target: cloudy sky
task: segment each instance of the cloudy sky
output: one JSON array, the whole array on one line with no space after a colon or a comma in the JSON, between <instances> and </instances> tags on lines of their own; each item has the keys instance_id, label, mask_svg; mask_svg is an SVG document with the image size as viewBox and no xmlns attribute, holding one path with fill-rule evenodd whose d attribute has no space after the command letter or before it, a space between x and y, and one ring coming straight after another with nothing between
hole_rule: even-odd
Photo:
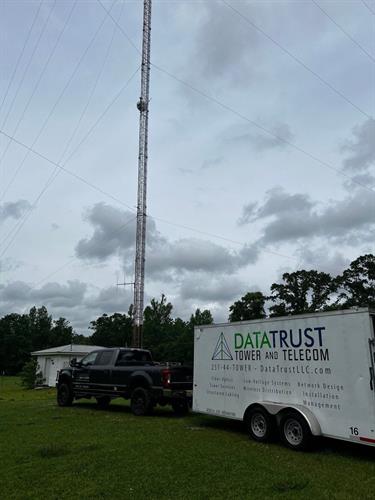
<instances>
[{"instance_id":1,"label":"cloudy sky","mask_svg":"<svg viewBox=\"0 0 375 500\"><path fill-rule=\"evenodd\" d=\"M227 319L229 305L250 290L267 290L284 272L304 268L339 273L357 256L374 250L375 216L375 1L345 0L248 0L153 0L153 12L148 197L148 226L146 268L146 303L163 292L174 305L174 314L187 319L196 307L211 309L217 322ZM0 0L0 315L26 311L31 305L46 305L53 316L65 315L79 332L87 333L88 323L100 314L126 311L132 301L132 287L117 287L116 282L133 282L136 190L137 186L139 69L142 22L142 1L90 0Z\"/></svg>"}]
</instances>

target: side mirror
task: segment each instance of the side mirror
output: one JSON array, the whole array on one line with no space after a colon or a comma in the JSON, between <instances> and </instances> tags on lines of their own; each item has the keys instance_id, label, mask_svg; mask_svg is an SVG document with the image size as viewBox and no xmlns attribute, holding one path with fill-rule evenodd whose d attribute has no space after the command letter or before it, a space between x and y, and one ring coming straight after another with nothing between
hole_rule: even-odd
<instances>
[{"instance_id":1,"label":"side mirror","mask_svg":"<svg viewBox=\"0 0 375 500\"><path fill-rule=\"evenodd\" d=\"M70 364L71 367L76 367L77 365L77 360L78 359L75 358L71 359Z\"/></svg>"}]
</instances>

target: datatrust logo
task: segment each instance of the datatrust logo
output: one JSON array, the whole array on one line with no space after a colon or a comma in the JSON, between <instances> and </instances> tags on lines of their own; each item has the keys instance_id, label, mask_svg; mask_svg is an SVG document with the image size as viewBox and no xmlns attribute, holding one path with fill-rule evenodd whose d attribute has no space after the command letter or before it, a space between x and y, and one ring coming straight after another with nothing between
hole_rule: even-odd
<instances>
[{"instance_id":1,"label":"datatrust logo","mask_svg":"<svg viewBox=\"0 0 375 500\"><path fill-rule=\"evenodd\" d=\"M212 359L213 360L233 360L233 357L231 351L229 347L226 339L223 332L220 335L213 354Z\"/></svg>"},{"instance_id":2,"label":"datatrust logo","mask_svg":"<svg viewBox=\"0 0 375 500\"><path fill-rule=\"evenodd\" d=\"M218 340L213 353L212 360L261 360L262 358L269 359L282 359L286 361L329 361L329 351L325 346L325 340L326 330L325 326L318 326L316 327L311 327L262 331L251 331L245 333L235 332L229 344L223 332L220 333Z\"/></svg>"}]
</instances>

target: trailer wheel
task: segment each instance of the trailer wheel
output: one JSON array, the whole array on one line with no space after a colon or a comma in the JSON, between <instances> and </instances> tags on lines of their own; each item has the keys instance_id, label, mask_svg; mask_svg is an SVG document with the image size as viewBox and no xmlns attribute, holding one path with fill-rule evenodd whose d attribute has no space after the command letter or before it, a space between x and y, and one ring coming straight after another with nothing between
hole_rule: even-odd
<instances>
[{"instance_id":1,"label":"trailer wheel","mask_svg":"<svg viewBox=\"0 0 375 500\"><path fill-rule=\"evenodd\" d=\"M189 412L189 405L187 400L182 398L174 400L172 400L171 405L173 410L176 415L180 416L184 416L188 414Z\"/></svg>"},{"instance_id":2,"label":"trailer wheel","mask_svg":"<svg viewBox=\"0 0 375 500\"><path fill-rule=\"evenodd\" d=\"M280 427L281 439L286 446L294 450L299 451L307 450L310 448L312 440L312 435L309 427L303 416L296 412L287 412L282 417L280 423Z\"/></svg>"},{"instance_id":3,"label":"trailer wheel","mask_svg":"<svg viewBox=\"0 0 375 500\"><path fill-rule=\"evenodd\" d=\"M245 420L247 428L251 438L256 441L261 442L265 442L269 441L274 437L276 428L274 419L264 408L260 407L256 407L249 410L246 415Z\"/></svg>"},{"instance_id":4,"label":"trailer wheel","mask_svg":"<svg viewBox=\"0 0 375 500\"><path fill-rule=\"evenodd\" d=\"M131 409L132 413L136 416L143 416L151 413L153 406L151 397L148 390L142 387L138 387L133 390L131 397Z\"/></svg>"}]
</instances>

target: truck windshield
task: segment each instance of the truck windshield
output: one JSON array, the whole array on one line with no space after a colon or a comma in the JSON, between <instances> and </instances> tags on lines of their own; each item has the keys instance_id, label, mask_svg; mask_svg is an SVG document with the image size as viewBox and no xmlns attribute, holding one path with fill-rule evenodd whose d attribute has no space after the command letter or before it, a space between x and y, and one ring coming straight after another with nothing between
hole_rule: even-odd
<instances>
[{"instance_id":1,"label":"truck windshield","mask_svg":"<svg viewBox=\"0 0 375 500\"><path fill-rule=\"evenodd\" d=\"M93 365L95 361L98 354L98 352L94 352L85 356L81 361L81 366L88 366Z\"/></svg>"}]
</instances>

